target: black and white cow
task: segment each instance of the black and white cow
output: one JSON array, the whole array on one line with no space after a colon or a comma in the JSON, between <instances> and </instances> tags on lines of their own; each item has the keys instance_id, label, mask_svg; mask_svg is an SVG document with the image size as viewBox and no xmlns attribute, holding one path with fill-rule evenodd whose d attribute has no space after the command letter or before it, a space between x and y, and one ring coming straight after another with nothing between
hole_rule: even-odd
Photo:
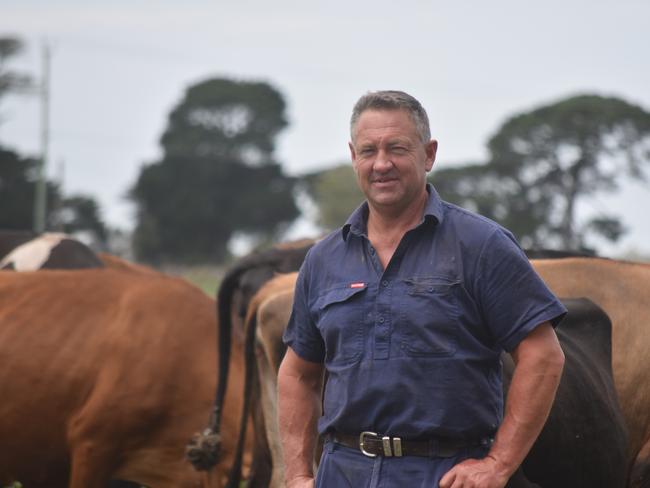
<instances>
[{"instance_id":1,"label":"black and white cow","mask_svg":"<svg viewBox=\"0 0 650 488\"><path fill-rule=\"evenodd\" d=\"M98 268L104 266L99 257L86 245L66 234L60 233L46 233L39 235L26 231L0 231L0 270L31 271L42 269L65 269Z\"/></svg>"}]
</instances>

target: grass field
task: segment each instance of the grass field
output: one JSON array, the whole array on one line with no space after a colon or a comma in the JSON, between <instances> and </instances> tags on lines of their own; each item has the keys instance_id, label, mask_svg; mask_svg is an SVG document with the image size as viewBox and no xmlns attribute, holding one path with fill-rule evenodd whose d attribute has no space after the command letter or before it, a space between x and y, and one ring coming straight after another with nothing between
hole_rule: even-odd
<instances>
[{"instance_id":1,"label":"grass field","mask_svg":"<svg viewBox=\"0 0 650 488\"><path fill-rule=\"evenodd\" d=\"M214 265L196 265L192 266L167 266L159 270L167 274L182 277L202 290L210 297L215 298L218 287L225 272L225 267Z\"/></svg>"}]
</instances>

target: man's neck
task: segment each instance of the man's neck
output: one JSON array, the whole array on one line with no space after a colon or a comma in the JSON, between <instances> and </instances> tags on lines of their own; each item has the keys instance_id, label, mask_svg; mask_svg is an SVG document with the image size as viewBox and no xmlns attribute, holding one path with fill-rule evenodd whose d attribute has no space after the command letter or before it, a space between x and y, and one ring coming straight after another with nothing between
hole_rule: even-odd
<instances>
[{"instance_id":1,"label":"man's neck","mask_svg":"<svg viewBox=\"0 0 650 488\"><path fill-rule=\"evenodd\" d=\"M367 223L369 236L372 231L384 234L390 234L395 232L404 234L407 231L413 228L421 222L428 198L428 192L424 191L417 200L407 207L402 209L398 209L391 207L376 207L370 204Z\"/></svg>"},{"instance_id":2,"label":"man's neck","mask_svg":"<svg viewBox=\"0 0 650 488\"><path fill-rule=\"evenodd\" d=\"M369 211L367 223L368 238L379 254L384 268L385 269L392 256L403 237L407 232L417 226L421 221L428 197L428 193L424 192L417 202L405 209L399 211L395 211L391 209L369 207Z\"/></svg>"}]
</instances>

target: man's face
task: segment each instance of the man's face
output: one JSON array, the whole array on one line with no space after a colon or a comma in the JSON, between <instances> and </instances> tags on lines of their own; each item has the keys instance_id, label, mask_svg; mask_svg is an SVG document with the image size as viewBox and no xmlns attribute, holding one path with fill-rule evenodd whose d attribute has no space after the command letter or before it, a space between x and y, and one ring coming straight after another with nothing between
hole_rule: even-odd
<instances>
[{"instance_id":1,"label":"man's face","mask_svg":"<svg viewBox=\"0 0 650 488\"><path fill-rule=\"evenodd\" d=\"M433 140L427 143L423 143L409 114L404 110L366 110L360 115L353 133L353 141L349 144L354 168L360 188L373 208L379 209L384 208L397 211L404 210L419 199L425 191L426 173L431 170L436 154L437 142Z\"/></svg>"}]
</instances>

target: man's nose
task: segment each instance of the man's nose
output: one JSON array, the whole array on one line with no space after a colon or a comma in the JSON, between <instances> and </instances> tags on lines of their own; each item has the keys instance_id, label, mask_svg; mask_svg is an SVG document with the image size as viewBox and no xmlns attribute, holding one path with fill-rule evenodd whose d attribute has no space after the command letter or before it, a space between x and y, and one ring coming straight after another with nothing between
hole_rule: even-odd
<instances>
[{"instance_id":1,"label":"man's nose","mask_svg":"<svg viewBox=\"0 0 650 488\"><path fill-rule=\"evenodd\" d=\"M390 158L388 153L380 150L377 153L373 166L373 170L379 172L385 172L389 171L393 168L393 164Z\"/></svg>"}]
</instances>

